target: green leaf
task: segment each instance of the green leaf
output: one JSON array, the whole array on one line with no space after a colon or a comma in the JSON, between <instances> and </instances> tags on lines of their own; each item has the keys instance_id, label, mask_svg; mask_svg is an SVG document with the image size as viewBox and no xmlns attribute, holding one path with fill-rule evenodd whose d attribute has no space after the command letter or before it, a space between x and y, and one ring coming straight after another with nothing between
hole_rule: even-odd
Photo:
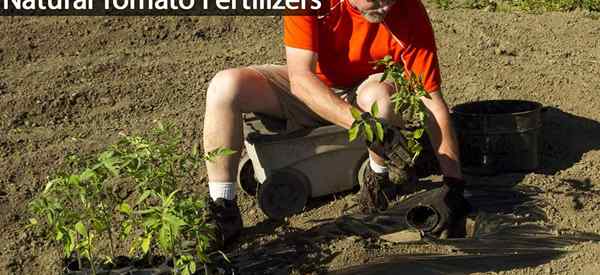
<instances>
[{"instance_id":1,"label":"green leaf","mask_svg":"<svg viewBox=\"0 0 600 275\"><path fill-rule=\"evenodd\" d=\"M416 151L418 152L415 152L413 157L411 161L413 163L414 163L416 159L417 159L421 152L420 151Z\"/></svg>"},{"instance_id":2,"label":"green leaf","mask_svg":"<svg viewBox=\"0 0 600 275\"><path fill-rule=\"evenodd\" d=\"M431 97L429 93L427 91L423 90L423 95L421 95L428 99L431 99Z\"/></svg>"},{"instance_id":3,"label":"green leaf","mask_svg":"<svg viewBox=\"0 0 600 275\"><path fill-rule=\"evenodd\" d=\"M176 190L169 194L169 196L165 199L163 199L163 207L169 206L173 204L174 202L175 196L179 191L180 190Z\"/></svg>"},{"instance_id":4,"label":"green leaf","mask_svg":"<svg viewBox=\"0 0 600 275\"><path fill-rule=\"evenodd\" d=\"M386 68L383 73L379 81L381 82L385 81L388 77L390 71L388 71L390 70Z\"/></svg>"},{"instance_id":5,"label":"green leaf","mask_svg":"<svg viewBox=\"0 0 600 275\"><path fill-rule=\"evenodd\" d=\"M374 117L378 116L379 112L379 108L377 102L374 102L371 107L371 115Z\"/></svg>"},{"instance_id":6,"label":"green leaf","mask_svg":"<svg viewBox=\"0 0 600 275\"><path fill-rule=\"evenodd\" d=\"M70 256L71 252L75 250L76 242L75 244L76 239L76 235L77 233L73 230L69 230L66 235L67 235L66 239L68 239L65 243L64 249L65 255L69 254Z\"/></svg>"},{"instance_id":7,"label":"green leaf","mask_svg":"<svg viewBox=\"0 0 600 275\"><path fill-rule=\"evenodd\" d=\"M194 144L192 146L192 150L191 155L193 156L197 156L198 154L198 147L199 147L198 143L194 142Z\"/></svg>"},{"instance_id":8,"label":"green leaf","mask_svg":"<svg viewBox=\"0 0 600 275\"><path fill-rule=\"evenodd\" d=\"M415 154L419 154L421 152L423 148L421 144L417 143L414 147L414 150Z\"/></svg>"},{"instance_id":9,"label":"green leaf","mask_svg":"<svg viewBox=\"0 0 600 275\"><path fill-rule=\"evenodd\" d=\"M121 231L119 237L120 239L125 240L128 238L132 231L133 227L132 222L128 220L126 220L122 222L121 227Z\"/></svg>"},{"instance_id":10,"label":"green leaf","mask_svg":"<svg viewBox=\"0 0 600 275\"><path fill-rule=\"evenodd\" d=\"M96 176L96 172L94 170L87 168L89 169L84 170L84 171L80 176L81 181L87 181Z\"/></svg>"},{"instance_id":11,"label":"green leaf","mask_svg":"<svg viewBox=\"0 0 600 275\"><path fill-rule=\"evenodd\" d=\"M361 111L355 107L353 106L350 108L351 114L355 120L356 121L360 121L361 119Z\"/></svg>"},{"instance_id":12,"label":"green leaf","mask_svg":"<svg viewBox=\"0 0 600 275\"><path fill-rule=\"evenodd\" d=\"M424 133L424 129L422 128L418 128L420 129L416 129L413 133L413 137L416 139L420 139L423 135Z\"/></svg>"},{"instance_id":13,"label":"green leaf","mask_svg":"<svg viewBox=\"0 0 600 275\"><path fill-rule=\"evenodd\" d=\"M383 142L384 136L384 130L381 122L377 121L378 122L375 122L376 131L375 132L377 139L379 142Z\"/></svg>"},{"instance_id":14,"label":"green leaf","mask_svg":"<svg viewBox=\"0 0 600 275\"><path fill-rule=\"evenodd\" d=\"M231 155L235 153L236 153L236 151L229 148L219 148L217 152L216 156L226 156Z\"/></svg>"},{"instance_id":15,"label":"green leaf","mask_svg":"<svg viewBox=\"0 0 600 275\"><path fill-rule=\"evenodd\" d=\"M369 142L373 142L373 131L371 127L371 125L365 124L364 123L364 127L366 138Z\"/></svg>"},{"instance_id":16,"label":"green leaf","mask_svg":"<svg viewBox=\"0 0 600 275\"><path fill-rule=\"evenodd\" d=\"M147 227L152 228L156 228L160 223L160 219L159 219L155 217L151 217L144 219L144 226Z\"/></svg>"},{"instance_id":17,"label":"green leaf","mask_svg":"<svg viewBox=\"0 0 600 275\"><path fill-rule=\"evenodd\" d=\"M105 160L107 161L103 162L104 167L110 172L113 177L117 177L119 175L119 171L118 170L113 164L112 160Z\"/></svg>"},{"instance_id":18,"label":"green leaf","mask_svg":"<svg viewBox=\"0 0 600 275\"><path fill-rule=\"evenodd\" d=\"M147 235L146 236L146 237L142 239L141 238L141 242L140 246L143 254L147 254L150 249L150 246L152 238L152 234L151 233Z\"/></svg>"},{"instance_id":19,"label":"green leaf","mask_svg":"<svg viewBox=\"0 0 600 275\"><path fill-rule=\"evenodd\" d=\"M31 225L37 225L38 223L37 219L33 218L30 218L29 221Z\"/></svg>"},{"instance_id":20,"label":"green leaf","mask_svg":"<svg viewBox=\"0 0 600 275\"><path fill-rule=\"evenodd\" d=\"M147 199L153 192L152 190L145 190L142 194L138 199L136 202L136 205L138 205Z\"/></svg>"},{"instance_id":21,"label":"green leaf","mask_svg":"<svg viewBox=\"0 0 600 275\"><path fill-rule=\"evenodd\" d=\"M142 241L143 240L139 237L137 238L136 238L132 241L130 246L129 255L133 255Z\"/></svg>"},{"instance_id":22,"label":"green leaf","mask_svg":"<svg viewBox=\"0 0 600 275\"><path fill-rule=\"evenodd\" d=\"M70 185L79 185L79 184L81 180L79 176L77 175L70 175L67 180Z\"/></svg>"},{"instance_id":23,"label":"green leaf","mask_svg":"<svg viewBox=\"0 0 600 275\"><path fill-rule=\"evenodd\" d=\"M384 61L382 62L388 63L393 61L392 58L392 56L390 55L386 55L382 60Z\"/></svg>"},{"instance_id":24,"label":"green leaf","mask_svg":"<svg viewBox=\"0 0 600 275\"><path fill-rule=\"evenodd\" d=\"M163 250L168 251L171 245L171 241L170 237L171 231L169 227L170 226L162 226L159 232L159 236L158 241L159 241L159 245Z\"/></svg>"},{"instance_id":25,"label":"green leaf","mask_svg":"<svg viewBox=\"0 0 600 275\"><path fill-rule=\"evenodd\" d=\"M186 266L186 268L184 270L187 275L190 275L195 273L196 271L196 263L194 261L190 261Z\"/></svg>"},{"instance_id":26,"label":"green leaf","mask_svg":"<svg viewBox=\"0 0 600 275\"><path fill-rule=\"evenodd\" d=\"M213 161L214 159L215 158L221 156L227 156L236 153L236 151L228 148L223 148L219 147L219 148L213 150L204 155L204 159L209 161Z\"/></svg>"},{"instance_id":27,"label":"green leaf","mask_svg":"<svg viewBox=\"0 0 600 275\"><path fill-rule=\"evenodd\" d=\"M130 206L130 205L125 202L124 202L119 205L119 211L124 214L128 216L131 216L132 214L132 210Z\"/></svg>"},{"instance_id":28,"label":"green leaf","mask_svg":"<svg viewBox=\"0 0 600 275\"><path fill-rule=\"evenodd\" d=\"M426 113L424 112L419 112L417 115L417 117L420 122L424 122L426 118Z\"/></svg>"},{"instance_id":29,"label":"green leaf","mask_svg":"<svg viewBox=\"0 0 600 275\"><path fill-rule=\"evenodd\" d=\"M360 124L356 123L353 123L353 124L349 130L348 131L349 137L349 141L351 142L355 140L358 136L358 135L360 128Z\"/></svg>"},{"instance_id":30,"label":"green leaf","mask_svg":"<svg viewBox=\"0 0 600 275\"><path fill-rule=\"evenodd\" d=\"M50 191L54 186L54 185L59 184L65 180L61 177L54 179L49 181L46 185L43 191L43 193L46 193Z\"/></svg>"},{"instance_id":31,"label":"green leaf","mask_svg":"<svg viewBox=\"0 0 600 275\"><path fill-rule=\"evenodd\" d=\"M80 235L88 237L87 236L87 230L84 224L80 221L75 224L75 229Z\"/></svg>"},{"instance_id":32,"label":"green leaf","mask_svg":"<svg viewBox=\"0 0 600 275\"><path fill-rule=\"evenodd\" d=\"M180 227L187 224L184 220L172 214L168 213L167 212L164 216L163 214L163 220L168 224L176 228Z\"/></svg>"},{"instance_id":33,"label":"green leaf","mask_svg":"<svg viewBox=\"0 0 600 275\"><path fill-rule=\"evenodd\" d=\"M96 232L101 232L106 231L109 225L104 222L103 220L99 219L93 219L92 222L93 227Z\"/></svg>"},{"instance_id":34,"label":"green leaf","mask_svg":"<svg viewBox=\"0 0 600 275\"><path fill-rule=\"evenodd\" d=\"M59 229L56 232L55 240L59 241L63 240L63 239L65 235L64 236L63 230Z\"/></svg>"},{"instance_id":35,"label":"green leaf","mask_svg":"<svg viewBox=\"0 0 600 275\"><path fill-rule=\"evenodd\" d=\"M103 152L99 155L98 160L103 161L109 159L113 156L114 152L109 150L110 151L107 151Z\"/></svg>"},{"instance_id":36,"label":"green leaf","mask_svg":"<svg viewBox=\"0 0 600 275\"><path fill-rule=\"evenodd\" d=\"M178 257L176 261L176 266L178 270L181 270L181 274L185 275L189 275L193 274L196 270L196 264L192 255L183 255L179 257Z\"/></svg>"},{"instance_id":37,"label":"green leaf","mask_svg":"<svg viewBox=\"0 0 600 275\"><path fill-rule=\"evenodd\" d=\"M105 255L103 256L102 256L104 264L110 265L114 265L114 262L112 257Z\"/></svg>"}]
</instances>

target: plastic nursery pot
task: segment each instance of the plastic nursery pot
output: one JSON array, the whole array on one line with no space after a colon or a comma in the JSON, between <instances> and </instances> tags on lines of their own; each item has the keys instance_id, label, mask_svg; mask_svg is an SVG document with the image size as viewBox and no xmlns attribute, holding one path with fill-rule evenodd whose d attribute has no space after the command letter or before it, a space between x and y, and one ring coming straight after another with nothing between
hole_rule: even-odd
<instances>
[{"instance_id":1,"label":"plastic nursery pot","mask_svg":"<svg viewBox=\"0 0 600 275\"><path fill-rule=\"evenodd\" d=\"M196 270L192 275L211 275L215 274L224 275L233 275L237 274L234 267L221 256L221 254L212 254L210 257L210 262L212 263L205 266L199 263L196 263ZM152 273L152 275L169 275L173 274L173 265L172 258L168 258L165 263L161 271L162 273ZM175 270L176 274L180 274L182 270ZM139 274L137 273L129 273L132 274Z\"/></svg>"},{"instance_id":2,"label":"plastic nursery pot","mask_svg":"<svg viewBox=\"0 0 600 275\"><path fill-rule=\"evenodd\" d=\"M539 164L539 134L541 130L542 122L541 111L543 106L539 103L521 100L487 100L464 103L453 107L453 119L457 132L460 149L461 161L464 172L469 174L486 175L492 175L509 172L531 171L537 168Z\"/></svg>"},{"instance_id":3,"label":"plastic nursery pot","mask_svg":"<svg viewBox=\"0 0 600 275\"><path fill-rule=\"evenodd\" d=\"M170 259L163 256L154 256L151 263L148 263L146 259L141 259L134 262L133 265L128 274L133 275L154 275L171 274L173 273L172 269L169 265Z\"/></svg>"},{"instance_id":4,"label":"plastic nursery pot","mask_svg":"<svg viewBox=\"0 0 600 275\"><path fill-rule=\"evenodd\" d=\"M129 274L129 272L132 268L132 262L130 258L125 256L119 256L114 259L112 264L106 264L101 266L101 272L107 272L106 274L116 275L119 274Z\"/></svg>"},{"instance_id":5,"label":"plastic nursery pot","mask_svg":"<svg viewBox=\"0 0 600 275\"><path fill-rule=\"evenodd\" d=\"M74 257L69 257L71 258L66 259L64 265L64 274L67 275L78 275L91 274L91 269L89 263L90 262L85 259L81 259L82 263L80 267L78 260Z\"/></svg>"}]
</instances>

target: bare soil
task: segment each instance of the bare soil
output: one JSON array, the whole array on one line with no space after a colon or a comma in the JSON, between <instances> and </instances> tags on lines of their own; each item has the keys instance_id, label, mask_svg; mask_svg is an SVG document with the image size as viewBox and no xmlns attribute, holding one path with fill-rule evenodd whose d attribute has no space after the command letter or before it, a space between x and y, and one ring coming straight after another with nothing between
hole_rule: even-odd
<instances>
[{"instance_id":1,"label":"bare soil","mask_svg":"<svg viewBox=\"0 0 600 275\"><path fill-rule=\"evenodd\" d=\"M393 263L384 270L416 274L469 273L494 274L595 274L600 267L600 247L594 235L584 235L580 232L600 234L600 122L600 22L578 12L533 14L517 13L496 13L477 10L439 10L429 5L438 45L446 98L450 105L481 99L526 99L545 104L541 167L536 172L485 177L468 177L474 194L489 187L512 187L487 193L515 204L495 204L484 200L477 202L486 211L513 215L512 226L534 225L547 230L551 235L535 235L541 239L528 239L528 253L536 246L550 247L559 254L534 254L535 258L476 257L483 247L507 249L516 238L512 235L499 242L480 243L477 251L459 243L394 244L350 234L335 233L317 221L339 217L354 204L352 193L312 200L307 210L283 223L268 220L251 197L240 193L239 200L246 228L239 242L226 251L232 255L279 256L281 266L270 262L255 268L264 274L323 273L361 264ZM93 153L117 138L119 132L141 132L154 126L153 120L172 121L183 131L188 146L201 141L205 91L212 76L221 69L253 64L284 63L280 17L1 17L0 22L0 229L0 274L56 274L61 271L60 248L34 238L21 228L26 222L26 203L41 190L49 174L59 166L67 153ZM198 179L189 183L203 193L207 188L202 170ZM325 240L304 232L312 228L314 233L323 228L333 236ZM365 270L342 274L385 274L374 265ZM284 243L291 240L295 248L287 251ZM414 256L425 253L439 256Z\"/></svg>"}]
</instances>

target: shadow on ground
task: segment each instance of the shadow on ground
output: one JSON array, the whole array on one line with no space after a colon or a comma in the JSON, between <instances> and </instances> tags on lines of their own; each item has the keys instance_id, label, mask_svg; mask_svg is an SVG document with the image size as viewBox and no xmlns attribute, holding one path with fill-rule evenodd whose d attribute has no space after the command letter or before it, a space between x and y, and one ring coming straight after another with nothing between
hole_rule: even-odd
<instances>
[{"instance_id":1,"label":"shadow on ground","mask_svg":"<svg viewBox=\"0 0 600 275\"><path fill-rule=\"evenodd\" d=\"M409 274L431 274L466 273L508 270L541 265L568 253L564 248L574 244L590 241L600 241L600 235L574 231L559 230L555 227L546 225L547 217L541 207L546 203L537 197L543 190L531 185L519 185L525 174L517 173L491 177L470 177L467 191L471 194L469 200L478 210L473 236L467 239L455 239L445 240L425 239L410 245L439 245L454 247L448 254L398 254L369 260L369 263L331 272L338 275L365 274L396 274L397 269ZM366 243L379 241L379 236L408 228L404 219L407 210L400 201L385 212L375 216L352 214L330 220L316 221L316 226L307 231L288 228L269 243L255 244L239 250L236 255L232 255L232 262L241 274L289 274L293 270L302 274L311 273L327 273L326 267L340 252L333 252L328 248L336 241L353 236L360 236ZM600 123L564 112L556 108L545 108L541 138L541 150L540 167L536 172L548 175L567 169L578 163L586 152L600 149ZM569 187L566 192L572 197L576 207L580 197L590 192L596 192L589 180L570 180L564 180ZM276 228L285 227L285 223L266 221L250 228L245 233L261 235L266 231L273 232ZM438 185L425 180L418 189L429 189ZM318 207L331 199L313 201L311 207Z\"/></svg>"},{"instance_id":2,"label":"shadow on ground","mask_svg":"<svg viewBox=\"0 0 600 275\"><path fill-rule=\"evenodd\" d=\"M567 169L579 162L584 154L590 151L600 149L600 123L597 121L574 115L553 107L546 107L543 116L543 125L541 133L541 157L539 173L552 175L559 171Z\"/></svg>"},{"instance_id":3,"label":"shadow on ground","mask_svg":"<svg viewBox=\"0 0 600 275\"><path fill-rule=\"evenodd\" d=\"M473 238L443 240L425 239L410 245L440 245L453 247L448 254L399 254L370 260L368 264L361 265L333 272L330 274L394 274L395 270L402 270L408 274L439 274L480 272L508 270L539 265L560 257L566 252L563 247L587 241L600 241L600 235L571 231L560 231L539 221L547 219L540 207L543 202L535 198L540 190L531 186L518 186L519 176L515 176L499 183L487 183L483 185L471 185L468 190L471 194L469 201L480 211L475 220ZM371 215L349 214L332 220L318 221L320 224L307 231L291 230L268 243L247 248L232 256L232 261L241 274L289 274L292 269L302 273L326 273L325 267L337 254L328 249L329 245L338 240L352 236L360 236L364 240L379 241L379 236L408 228L404 219L407 209L404 205L410 196L379 215Z\"/></svg>"}]
</instances>

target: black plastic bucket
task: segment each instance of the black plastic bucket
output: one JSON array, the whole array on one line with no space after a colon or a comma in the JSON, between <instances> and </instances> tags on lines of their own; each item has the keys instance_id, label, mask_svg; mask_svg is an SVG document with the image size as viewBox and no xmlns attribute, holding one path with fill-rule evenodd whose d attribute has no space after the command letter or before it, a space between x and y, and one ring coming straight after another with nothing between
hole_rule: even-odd
<instances>
[{"instance_id":1,"label":"black plastic bucket","mask_svg":"<svg viewBox=\"0 0 600 275\"><path fill-rule=\"evenodd\" d=\"M539 163L539 135L542 124L541 115L542 105L536 102L517 100L489 100L465 103L455 106L452 114L459 141L461 157L461 164L464 172L468 174L489 175L508 172L517 172L530 171L536 169Z\"/></svg>"}]
</instances>

